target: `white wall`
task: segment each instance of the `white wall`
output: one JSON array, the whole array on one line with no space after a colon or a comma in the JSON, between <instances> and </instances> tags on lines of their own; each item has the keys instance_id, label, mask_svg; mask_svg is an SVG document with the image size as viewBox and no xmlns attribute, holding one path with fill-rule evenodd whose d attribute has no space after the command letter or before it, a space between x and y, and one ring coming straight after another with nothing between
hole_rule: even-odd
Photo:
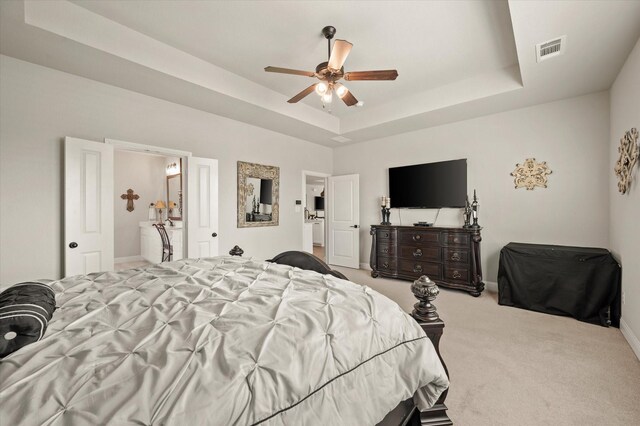
<instances>
[{"instance_id":1,"label":"white wall","mask_svg":"<svg viewBox=\"0 0 640 426\"><path fill-rule=\"evenodd\" d=\"M61 277L63 272L63 190L63 137L70 136L99 141L108 138L190 151L196 156L219 159L219 198L220 202L219 239L220 253L225 254L236 244L240 245L248 256L267 258L285 250L302 249L302 211L295 213L295 200L303 197L300 179L303 170L313 170L330 174L332 167L332 153L329 148L172 103L0 55L0 195L0 286L5 287L20 280ZM237 165L238 160L280 166L280 226L237 229L236 224L236 209Z\"/></svg>"},{"instance_id":2,"label":"white wall","mask_svg":"<svg viewBox=\"0 0 640 426\"><path fill-rule=\"evenodd\" d=\"M166 201L166 167L169 162L165 157L127 151L115 150L114 159L114 258L137 256L141 255L139 222L149 220L149 205L161 199ZM127 200L121 199L121 194L125 194L128 188L134 189L134 194L139 195L139 200L134 200L134 210L130 212L126 210Z\"/></svg>"},{"instance_id":3,"label":"white wall","mask_svg":"<svg viewBox=\"0 0 640 426\"><path fill-rule=\"evenodd\" d=\"M604 159L609 157L609 104L607 91L584 96L459 122L340 148L334 150L334 174L360 173L361 250L360 263L368 263L371 240L368 225L380 222L379 196L388 193L388 167L464 158L468 159L468 188L470 195L477 189L480 203L479 222L483 227L481 248L484 281L496 282L500 249L510 241L567 245L607 247L609 218L608 197L610 166ZM515 189L510 173L529 156L547 162L552 171L547 189ZM425 212L425 220L432 218L431 212ZM417 220L416 212L412 210L412 220ZM392 215L392 223L397 223L397 216ZM411 224L411 220L404 220L402 224Z\"/></svg>"},{"instance_id":4,"label":"white wall","mask_svg":"<svg viewBox=\"0 0 640 426\"><path fill-rule=\"evenodd\" d=\"M622 288L627 302L622 306L622 330L634 349L640 359L640 289L640 263L638 259L640 255L640 174L640 164L636 166L630 191L623 195L617 190L617 179L612 170L619 156L618 149L620 138L633 127L640 130L640 39L632 51L610 90L610 118L611 126L609 153L607 167L610 195L610 248L622 264Z\"/></svg>"}]
</instances>

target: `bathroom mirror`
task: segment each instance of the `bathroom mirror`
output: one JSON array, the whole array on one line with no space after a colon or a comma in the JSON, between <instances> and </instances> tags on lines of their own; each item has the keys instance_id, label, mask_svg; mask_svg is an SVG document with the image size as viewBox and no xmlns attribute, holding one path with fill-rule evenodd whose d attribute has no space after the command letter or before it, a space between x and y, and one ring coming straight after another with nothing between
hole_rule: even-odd
<instances>
[{"instance_id":1,"label":"bathroom mirror","mask_svg":"<svg viewBox=\"0 0 640 426\"><path fill-rule=\"evenodd\" d=\"M277 226L279 223L279 167L244 162L238 161L237 166L238 171L237 212L237 227L245 227Z\"/></svg>"},{"instance_id":2,"label":"bathroom mirror","mask_svg":"<svg viewBox=\"0 0 640 426\"><path fill-rule=\"evenodd\" d=\"M172 220L182 220L182 173L167 176L167 200L168 218Z\"/></svg>"}]
</instances>

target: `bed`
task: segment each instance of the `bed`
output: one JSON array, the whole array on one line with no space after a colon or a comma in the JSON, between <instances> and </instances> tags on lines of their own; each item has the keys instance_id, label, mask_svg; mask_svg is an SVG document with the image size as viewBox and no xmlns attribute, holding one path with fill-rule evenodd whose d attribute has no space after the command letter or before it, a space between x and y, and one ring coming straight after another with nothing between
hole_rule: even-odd
<instances>
[{"instance_id":1,"label":"bed","mask_svg":"<svg viewBox=\"0 0 640 426\"><path fill-rule=\"evenodd\" d=\"M368 287L355 284L332 274L290 266L282 256L267 262L232 256L203 259L188 259L160 264L148 268L91 274L47 282L55 292L57 308L42 340L18 350L0 361L0 416L5 424L17 425L56 424L300 425L451 424L441 422L446 415L443 398L450 383L436 348L442 329L441 321L432 322L434 332L428 337L419 323L401 310L398 305Z\"/></svg>"}]
</instances>

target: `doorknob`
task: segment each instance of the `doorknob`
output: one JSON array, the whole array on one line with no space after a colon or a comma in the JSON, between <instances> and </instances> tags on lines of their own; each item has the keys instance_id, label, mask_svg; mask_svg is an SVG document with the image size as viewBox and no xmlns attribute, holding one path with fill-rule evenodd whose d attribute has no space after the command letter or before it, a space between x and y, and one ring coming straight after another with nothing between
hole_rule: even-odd
<instances>
[{"instance_id":1,"label":"doorknob","mask_svg":"<svg viewBox=\"0 0 640 426\"><path fill-rule=\"evenodd\" d=\"M350 226L350 227L355 228L359 228L359 227L357 224L355 225Z\"/></svg>"},{"instance_id":2,"label":"doorknob","mask_svg":"<svg viewBox=\"0 0 640 426\"><path fill-rule=\"evenodd\" d=\"M77 248L78 246L79 245L75 242L71 242L69 245L70 248L73 249Z\"/></svg>"},{"instance_id":3,"label":"doorknob","mask_svg":"<svg viewBox=\"0 0 640 426\"><path fill-rule=\"evenodd\" d=\"M218 234L214 232L215 233L210 234L213 236L211 237L215 237L213 238L217 237Z\"/></svg>"}]
</instances>

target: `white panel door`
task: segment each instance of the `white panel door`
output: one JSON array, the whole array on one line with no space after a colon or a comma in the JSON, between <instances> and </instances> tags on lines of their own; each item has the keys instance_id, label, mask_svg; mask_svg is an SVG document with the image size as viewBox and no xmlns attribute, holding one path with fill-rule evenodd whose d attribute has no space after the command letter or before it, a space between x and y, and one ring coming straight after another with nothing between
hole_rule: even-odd
<instances>
[{"instance_id":1,"label":"white panel door","mask_svg":"<svg viewBox=\"0 0 640 426\"><path fill-rule=\"evenodd\" d=\"M218 256L218 251L218 161L214 159L191 157L187 157L187 226L187 257L196 258Z\"/></svg>"},{"instance_id":2,"label":"white panel door","mask_svg":"<svg viewBox=\"0 0 640 426\"><path fill-rule=\"evenodd\" d=\"M344 266L352 268L359 268L359 174L328 177L328 202L328 217L326 218L329 230L329 238L327 250L329 264Z\"/></svg>"},{"instance_id":3,"label":"white panel door","mask_svg":"<svg viewBox=\"0 0 640 426\"><path fill-rule=\"evenodd\" d=\"M65 141L65 265L65 276L69 276L94 272L114 270L114 225L113 220L114 210L113 203L114 193L113 186L114 162L113 145L67 137Z\"/></svg>"}]
</instances>

